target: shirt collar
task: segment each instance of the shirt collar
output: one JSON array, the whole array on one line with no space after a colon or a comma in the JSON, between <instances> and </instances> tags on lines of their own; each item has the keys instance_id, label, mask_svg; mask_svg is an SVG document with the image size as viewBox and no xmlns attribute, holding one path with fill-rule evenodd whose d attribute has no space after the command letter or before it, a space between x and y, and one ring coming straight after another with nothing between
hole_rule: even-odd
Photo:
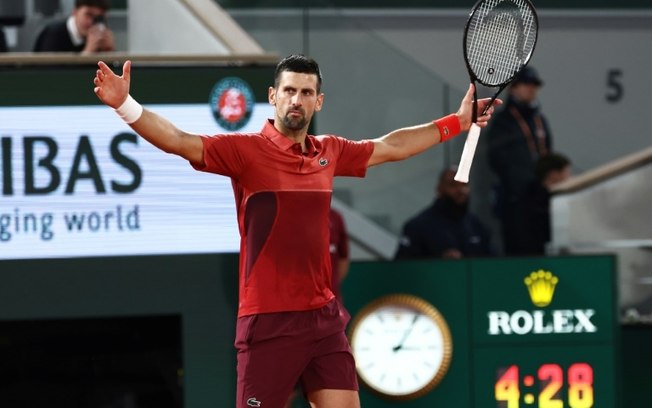
<instances>
[{"instance_id":1,"label":"shirt collar","mask_svg":"<svg viewBox=\"0 0 652 408\"><path fill-rule=\"evenodd\" d=\"M281 149L292 151L298 143L296 143L278 131L274 126L274 119L267 119L261 132L263 136L271 141ZM321 143L312 136L308 134L305 141L306 143L307 151L306 155L313 157L319 153L321 149Z\"/></svg>"},{"instance_id":2,"label":"shirt collar","mask_svg":"<svg viewBox=\"0 0 652 408\"><path fill-rule=\"evenodd\" d=\"M80 34L76 25L74 16L69 16L66 23L68 31L70 35L73 45L78 46L84 44L84 38Z\"/></svg>"}]
</instances>

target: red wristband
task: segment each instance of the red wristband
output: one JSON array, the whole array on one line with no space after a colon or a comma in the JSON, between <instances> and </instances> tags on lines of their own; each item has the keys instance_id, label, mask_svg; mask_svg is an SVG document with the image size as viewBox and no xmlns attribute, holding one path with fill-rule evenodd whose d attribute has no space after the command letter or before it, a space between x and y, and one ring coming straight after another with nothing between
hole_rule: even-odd
<instances>
[{"instance_id":1,"label":"red wristband","mask_svg":"<svg viewBox=\"0 0 652 408\"><path fill-rule=\"evenodd\" d=\"M451 114L439 119L432 122L438 127L440 138L440 144L458 135L461 131L460 123L458 118L456 114Z\"/></svg>"}]
</instances>

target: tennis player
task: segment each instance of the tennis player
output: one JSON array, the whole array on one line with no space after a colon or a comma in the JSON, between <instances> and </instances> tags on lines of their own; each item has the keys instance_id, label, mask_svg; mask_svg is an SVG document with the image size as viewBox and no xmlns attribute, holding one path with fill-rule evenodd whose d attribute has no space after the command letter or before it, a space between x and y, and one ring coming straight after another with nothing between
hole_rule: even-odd
<instances>
[{"instance_id":1,"label":"tennis player","mask_svg":"<svg viewBox=\"0 0 652 408\"><path fill-rule=\"evenodd\" d=\"M331 289L331 273L328 218L334 176L364 177L368 167L387 162L406 159L469 129L471 122L473 87L469 88L457 112L435 121L396 130L375 139L354 141L333 135L309 136L307 130L314 114L322 109L324 100L319 66L313 59L300 55L291 55L277 64L273 86L268 89L268 102L275 107L275 116L264 123L260 132L251 134L222 134L210 136L187 133L156 113L144 108L129 95L131 62L125 61L121 77L117 75L102 61L94 79L95 93L102 102L109 106L142 137L163 151L181 156L196 169L231 177L236 202L241 242L239 276L239 305L235 344L237 351L237 408L255 407L282 408L296 384L300 383L306 397L313 408L360 408L354 359L345 334L345 327L350 317L338 304ZM485 115L479 114L477 124L485 127L493 111L491 107ZM478 111L482 111L488 100L478 102Z\"/></svg>"}]
</instances>

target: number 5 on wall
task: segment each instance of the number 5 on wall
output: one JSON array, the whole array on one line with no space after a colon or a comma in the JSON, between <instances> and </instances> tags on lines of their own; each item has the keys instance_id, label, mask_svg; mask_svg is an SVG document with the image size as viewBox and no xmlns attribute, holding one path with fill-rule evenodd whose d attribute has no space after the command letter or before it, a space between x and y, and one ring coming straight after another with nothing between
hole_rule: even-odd
<instances>
[{"instance_id":1,"label":"number 5 on wall","mask_svg":"<svg viewBox=\"0 0 652 408\"><path fill-rule=\"evenodd\" d=\"M624 89L621 81L623 74L622 70L618 69L610 69L607 73L607 87L609 90L606 95L606 100L610 103L616 103L620 101L623 97L624 93Z\"/></svg>"}]
</instances>

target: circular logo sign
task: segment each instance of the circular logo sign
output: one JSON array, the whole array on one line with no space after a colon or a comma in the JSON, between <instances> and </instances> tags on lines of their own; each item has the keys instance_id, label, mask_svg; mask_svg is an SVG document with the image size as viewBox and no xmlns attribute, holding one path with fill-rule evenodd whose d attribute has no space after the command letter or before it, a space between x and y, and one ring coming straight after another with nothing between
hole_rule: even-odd
<instances>
[{"instance_id":1,"label":"circular logo sign","mask_svg":"<svg viewBox=\"0 0 652 408\"><path fill-rule=\"evenodd\" d=\"M226 77L219 81L213 88L210 94L209 102L212 113L219 125L225 129L231 131L236 131L242 128L249 122L254 106L255 99L251 87L243 80L237 77Z\"/></svg>"}]
</instances>

